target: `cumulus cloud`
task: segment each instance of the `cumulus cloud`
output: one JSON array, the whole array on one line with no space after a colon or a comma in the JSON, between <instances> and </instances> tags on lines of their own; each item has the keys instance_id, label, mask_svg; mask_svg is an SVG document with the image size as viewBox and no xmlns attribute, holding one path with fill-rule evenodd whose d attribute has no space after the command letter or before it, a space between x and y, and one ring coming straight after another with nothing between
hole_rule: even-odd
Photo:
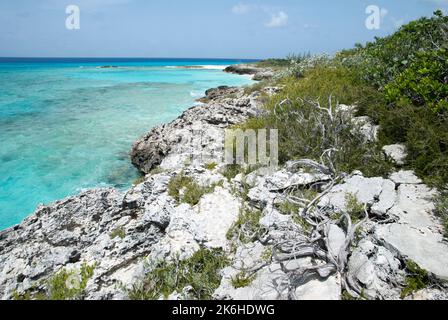
<instances>
[{"instance_id":1,"label":"cumulus cloud","mask_svg":"<svg viewBox=\"0 0 448 320\"><path fill-rule=\"evenodd\" d=\"M253 9L254 9L254 6L252 5L242 3L238 3L232 7L232 11L234 14L241 15L245 14L249 12Z\"/></svg>"},{"instance_id":2,"label":"cumulus cloud","mask_svg":"<svg viewBox=\"0 0 448 320\"><path fill-rule=\"evenodd\" d=\"M266 27L271 28L281 27L286 25L288 22L289 17L288 16L284 11L280 11L280 12L272 14L271 16L271 20L267 23L266 22Z\"/></svg>"}]
</instances>

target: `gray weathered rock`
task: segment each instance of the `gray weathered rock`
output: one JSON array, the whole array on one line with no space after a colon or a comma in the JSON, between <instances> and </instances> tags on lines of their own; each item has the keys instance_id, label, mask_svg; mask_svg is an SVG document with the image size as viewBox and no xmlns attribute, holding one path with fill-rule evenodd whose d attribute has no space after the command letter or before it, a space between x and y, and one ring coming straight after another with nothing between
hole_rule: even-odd
<instances>
[{"instance_id":1,"label":"gray weathered rock","mask_svg":"<svg viewBox=\"0 0 448 320\"><path fill-rule=\"evenodd\" d=\"M153 259L160 260L171 259L177 257L184 259L188 258L202 247L228 249L228 243L226 234L238 217L240 213L240 202L225 189L217 187L213 193L204 196L200 201L198 205L192 208L188 204L183 204L173 210L170 217L170 222L165 235L155 247L151 255Z\"/></svg>"},{"instance_id":2,"label":"gray weathered rock","mask_svg":"<svg viewBox=\"0 0 448 320\"><path fill-rule=\"evenodd\" d=\"M413 225L401 224L397 223L393 224L376 227L375 237L389 249L396 252L402 257L414 261L422 268L426 270L442 280L448 280L448 245L442 241L442 236L429 230L424 231L423 229L417 230L413 228Z\"/></svg>"},{"instance_id":3,"label":"gray weathered rock","mask_svg":"<svg viewBox=\"0 0 448 320\"><path fill-rule=\"evenodd\" d=\"M369 239L364 239L356 247L349 260L348 271L365 289L364 295L372 299L397 299L400 294L400 289L396 287L398 283L404 281L405 274L401 268L400 261L394 254L384 247L374 244Z\"/></svg>"},{"instance_id":4,"label":"gray weathered rock","mask_svg":"<svg viewBox=\"0 0 448 320\"><path fill-rule=\"evenodd\" d=\"M48 278L64 267L71 269L77 268L84 262L91 265L96 264L94 275L90 280L86 295L98 299L113 299L115 295L121 293L115 288L119 280L133 272L132 266L138 267L141 258L150 253L153 245L162 237L164 230L160 225L144 219L143 208L139 205L127 208L123 195L116 191L107 189L86 191L78 196L65 199L48 206L42 206L19 226L3 232L0 241L1 250L0 257L0 296L4 299L10 298L14 291L21 293L32 288L36 281ZM120 230L120 236L111 237L116 230Z\"/></svg>"},{"instance_id":5,"label":"gray weathered rock","mask_svg":"<svg viewBox=\"0 0 448 320\"><path fill-rule=\"evenodd\" d=\"M260 68L252 64L237 64L239 65L234 65L227 67L224 71L226 72L238 74L243 75L252 75L254 80L259 81L272 78L274 76L274 72L270 69L264 68Z\"/></svg>"},{"instance_id":6,"label":"gray weathered rock","mask_svg":"<svg viewBox=\"0 0 448 320\"><path fill-rule=\"evenodd\" d=\"M417 177L413 171L408 171L400 170L402 171L392 173L389 178L391 180L396 184L421 184L423 183L421 179Z\"/></svg>"},{"instance_id":7,"label":"gray weathered rock","mask_svg":"<svg viewBox=\"0 0 448 320\"><path fill-rule=\"evenodd\" d=\"M324 206L328 205L340 211L347 211L347 199L349 195L354 196L360 204L367 204L372 205L375 213L379 215L383 215L393 206L395 198L395 185L391 180L380 178L366 178L358 175L354 175L346 179L343 183L332 188L332 190L325 196L321 199L319 205Z\"/></svg>"},{"instance_id":8,"label":"gray weathered rock","mask_svg":"<svg viewBox=\"0 0 448 320\"><path fill-rule=\"evenodd\" d=\"M404 165L407 154L406 148L404 145L398 144L394 144L396 145L392 145L384 146L383 149L384 153L389 157L398 165Z\"/></svg>"},{"instance_id":9,"label":"gray weathered rock","mask_svg":"<svg viewBox=\"0 0 448 320\"><path fill-rule=\"evenodd\" d=\"M220 87L209 89L205 92L205 97L198 99L199 102L207 103L211 101L215 101L218 100L218 101L224 97L230 96L233 95L241 95L244 89L237 87L220 86Z\"/></svg>"},{"instance_id":10,"label":"gray weathered rock","mask_svg":"<svg viewBox=\"0 0 448 320\"><path fill-rule=\"evenodd\" d=\"M370 118L366 116L361 116L363 117L356 117L352 119L353 123L357 126L359 131L364 138L365 142L372 142L376 141L378 136L379 126L374 124Z\"/></svg>"},{"instance_id":11,"label":"gray weathered rock","mask_svg":"<svg viewBox=\"0 0 448 320\"><path fill-rule=\"evenodd\" d=\"M201 165L208 162L222 163L223 159L223 151L224 145L223 140L226 128L259 114L257 98L257 93L253 95L239 99L230 103L213 103L194 107L186 111L178 118L172 122L155 128L134 143L131 153L132 162L141 172L148 173L155 167L160 165L165 169L177 169L190 164L196 160Z\"/></svg>"}]
</instances>

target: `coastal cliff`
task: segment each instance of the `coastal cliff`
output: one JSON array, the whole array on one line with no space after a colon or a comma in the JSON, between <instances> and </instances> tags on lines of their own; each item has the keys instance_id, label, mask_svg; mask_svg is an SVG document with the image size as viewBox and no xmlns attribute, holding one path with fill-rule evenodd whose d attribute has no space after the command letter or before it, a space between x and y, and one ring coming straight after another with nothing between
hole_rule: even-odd
<instances>
[{"instance_id":1,"label":"coastal cliff","mask_svg":"<svg viewBox=\"0 0 448 320\"><path fill-rule=\"evenodd\" d=\"M386 177L368 177L359 171L345 173L337 176L331 168L307 159L287 162L279 168L259 168L235 171L233 167L218 163L188 161L192 151L197 145L198 129L207 133L206 141L217 141L223 130L264 113L263 100L281 91L280 87L267 85L250 93L243 88L222 88L209 91L202 105L189 109L171 123L154 128L136 142L131 151L132 162L145 176L141 181L125 192L109 189L90 190L47 206L41 206L21 224L0 233L0 298L5 299L130 299L192 299L203 298L226 299L313 299L336 300L347 298L384 299L401 299L410 279L406 271L414 266L415 273L433 285L413 291L411 299L448 299L448 291L444 281L448 280L448 245L443 239L441 223L434 213L434 204L431 198L438 192L426 185L411 171L402 168L405 148L394 145L385 147L383 153L395 161L395 169ZM375 139L377 128L369 118L355 116L356 106L337 105L338 113L343 115L342 119L359 124L357 128L367 141ZM184 267L182 275L186 280L163 288L153 287L154 275L169 276L170 263L175 261ZM233 66L226 71L254 75L259 79L270 79L273 71L245 66ZM192 265L206 265L205 271L195 270L202 282L200 287L190 275ZM222 157L222 149L212 147L217 158ZM294 214L299 204L306 209L299 215ZM299 191L300 195L289 196L291 191Z\"/></svg>"}]
</instances>

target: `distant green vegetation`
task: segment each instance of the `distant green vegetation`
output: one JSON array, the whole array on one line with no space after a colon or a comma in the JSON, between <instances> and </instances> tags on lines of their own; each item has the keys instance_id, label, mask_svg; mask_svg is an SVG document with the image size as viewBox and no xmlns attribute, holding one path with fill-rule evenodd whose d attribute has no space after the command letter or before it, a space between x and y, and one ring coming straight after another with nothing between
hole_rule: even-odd
<instances>
[{"instance_id":1,"label":"distant green vegetation","mask_svg":"<svg viewBox=\"0 0 448 320\"><path fill-rule=\"evenodd\" d=\"M408 150L407 167L415 171L428 184L439 187L448 184L448 18L439 10L430 18L421 18L402 27L396 33L384 38L376 38L373 42L340 52L333 57L323 55L299 59L277 75L276 83L285 86L281 93L269 99L266 104L267 114L260 118L250 120L244 125L248 128L279 128L280 156L282 162L304 157L319 160L324 151L338 143L331 159L337 171L349 172L358 169L367 175L385 175L393 168L384 158L381 151L382 146L387 144L404 143ZM317 100L321 107L328 108L331 95L334 109L337 104L357 105L357 116L368 116L381 127L378 142L361 143L362 137L356 134L355 126L341 116L331 122L316 107ZM269 62L278 65L287 63L278 61Z\"/></svg>"},{"instance_id":2,"label":"distant green vegetation","mask_svg":"<svg viewBox=\"0 0 448 320\"><path fill-rule=\"evenodd\" d=\"M130 300L155 300L161 298L166 298L174 292L181 293L185 287L191 286L192 290L189 299L208 300L212 298L212 294L219 286L221 281L220 270L227 266L229 262L223 252L217 249L213 250L201 249L190 258L182 261L177 260L171 263L162 261L155 266L147 275L145 280L141 284L137 284L128 292Z\"/></svg>"},{"instance_id":3,"label":"distant green vegetation","mask_svg":"<svg viewBox=\"0 0 448 320\"><path fill-rule=\"evenodd\" d=\"M301 54L291 54L285 58L281 59L268 59L257 62L256 65L259 67L264 68L281 69L289 67L293 64L295 63L299 63L311 57L311 53L305 53Z\"/></svg>"}]
</instances>

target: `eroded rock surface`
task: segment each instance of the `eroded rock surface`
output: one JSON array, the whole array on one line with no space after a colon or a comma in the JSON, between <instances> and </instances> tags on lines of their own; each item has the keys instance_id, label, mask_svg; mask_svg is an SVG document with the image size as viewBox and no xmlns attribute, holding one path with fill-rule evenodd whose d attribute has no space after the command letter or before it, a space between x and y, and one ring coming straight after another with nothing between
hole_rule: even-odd
<instances>
[{"instance_id":1,"label":"eroded rock surface","mask_svg":"<svg viewBox=\"0 0 448 320\"><path fill-rule=\"evenodd\" d=\"M149 173L155 166L160 166L164 169L175 169L183 166L187 163L193 166L191 158L195 158L201 164L208 161L203 157L207 156L209 162L222 162L223 156L223 141L226 128L230 126L244 121L260 113L259 92L247 96L240 91L239 96L226 102L211 102L210 104L194 107L188 110L171 123L154 128L135 143L131 152L131 158L134 165L144 173ZM203 150L205 146L207 153Z\"/></svg>"},{"instance_id":2,"label":"eroded rock surface","mask_svg":"<svg viewBox=\"0 0 448 320\"><path fill-rule=\"evenodd\" d=\"M88 280L83 299L128 299L127 290L140 283L155 262L187 259L200 249L220 249L227 254L228 266L221 270L222 280L213 297L217 299L258 299L339 300L344 296L346 287L359 287L359 297L373 299L399 299L407 278L406 262L411 260L424 269L437 281L448 280L448 245L442 234L441 223L434 214L433 198L437 192L427 186L411 171L396 171L387 178L378 177L368 178L356 171L337 182L330 174L293 166L290 162L281 168L261 168L249 173L239 173L233 178L225 179L222 165L217 161L223 154L221 137L225 128L260 114L260 92L247 95L240 88L219 88L207 93L207 104L189 109L177 119L169 124L155 128L135 143L132 150L132 161L146 176L144 181L122 193L114 189L90 190L47 206L42 206L21 224L0 233L0 299L11 299L14 293L21 294L42 289L48 279L64 268L77 269L84 263L95 266L93 276ZM181 174L192 178L198 186L209 188L193 206L173 198L167 188L172 178ZM354 206L365 208L368 217L347 247L350 230L342 218ZM416 299L446 299L448 290L442 282L438 286L420 290L408 298ZM316 207L330 213L322 223L325 227L312 235L314 217L310 210L303 210L312 200ZM360 128L368 141L375 139L377 128L367 119L358 118ZM169 299L187 299L193 288L187 287L170 295ZM206 147L211 159L191 158L198 146ZM253 221L242 221L248 211L258 217ZM265 93L275 94L279 88L265 88ZM298 196L287 198L295 192L303 192ZM347 110L355 110L350 106L339 106ZM162 173L151 172L157 166ZM285 199L294 199L295 203L287 203ZM216 160L216 166L205 165ZM233 231L236 224L242 229Z\"/></svg>"}]
</instances>

